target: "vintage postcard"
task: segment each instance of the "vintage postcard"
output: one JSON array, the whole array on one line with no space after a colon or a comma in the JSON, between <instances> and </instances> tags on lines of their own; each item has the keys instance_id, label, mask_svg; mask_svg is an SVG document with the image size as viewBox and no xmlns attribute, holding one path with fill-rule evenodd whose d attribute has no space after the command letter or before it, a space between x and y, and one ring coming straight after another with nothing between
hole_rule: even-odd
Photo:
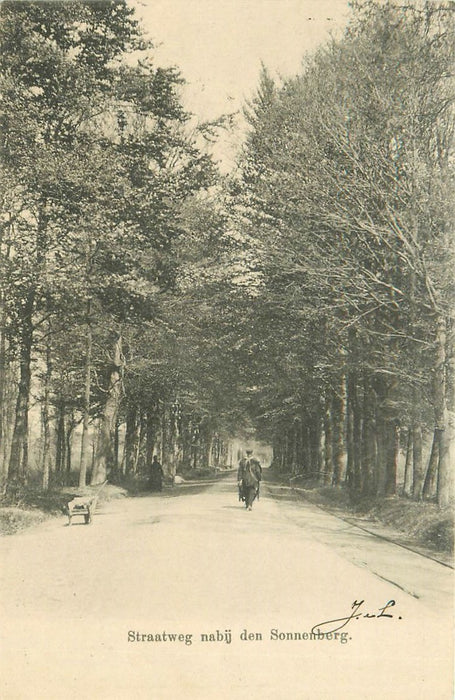
<instances>
[{"instance_id":1,"label":"vintage postcard","mask_svg":"<svg viewBox=\"0 0 455 700\"><path fill-rule=\"evenodd\" d=\"M0 5L0 695L6 700L282 700L451 700L454 692L453 529L455 448L454 115L455 2L442 0L5 0Z\"/></svg>"}]
</instances>

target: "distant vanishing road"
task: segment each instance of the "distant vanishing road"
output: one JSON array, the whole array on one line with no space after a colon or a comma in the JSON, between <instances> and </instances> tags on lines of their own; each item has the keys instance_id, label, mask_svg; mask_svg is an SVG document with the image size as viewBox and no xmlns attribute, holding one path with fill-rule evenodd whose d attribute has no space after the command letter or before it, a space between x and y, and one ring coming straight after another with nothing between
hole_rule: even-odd
<instances>
[{"instance_id":1,"label":"distant vanishing road","mask_svg":"<svg viewBox=\"0 0 455 700\"><path fill-rule=\"evenodd\" d=\"M89 526L76 519L70 528L64 516L18 535L0 538L1 670L0 695L4 700L149 700L235 700L239 698L306 700L448 700L452 698L453 570L364 532L310 504L289 501L282 490L268 485L250 513L238 502L234 473L205 485L184 484L149 496L105 502Z\"/></svg>"}]
</instances>

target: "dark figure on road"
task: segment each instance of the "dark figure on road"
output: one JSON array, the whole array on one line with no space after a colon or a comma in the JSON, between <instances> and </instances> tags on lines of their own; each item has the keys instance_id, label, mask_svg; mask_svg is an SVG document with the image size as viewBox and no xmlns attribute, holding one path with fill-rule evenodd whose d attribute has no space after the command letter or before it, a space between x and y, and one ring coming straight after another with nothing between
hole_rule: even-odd
<instances>
[{"instance_id":1,"label":"dark figure on road","mask_svg":"<svg viewBox=\"0 0 455 700\"><path fill-rule=\"evenodd\" d=\"M251 510L254 499L259 495L259 488L262 475L262 469L259 461L252 456L252 450L246 450L246 458L240 459L237 477L240 498L245 502L246 509Z\"/></svg>"},{"instance_id":2,"label":"dark figure on road","mask_svg":"<svg viewBox=\"0 0 455 700\"><path fill-rule=\"evenodd\" d=\"M157 456L155 455L151 466L150 477L150 486L152 490L157 490L162 491L163 470L161 465L158 461Z\"/></svg>"}]
</instances>

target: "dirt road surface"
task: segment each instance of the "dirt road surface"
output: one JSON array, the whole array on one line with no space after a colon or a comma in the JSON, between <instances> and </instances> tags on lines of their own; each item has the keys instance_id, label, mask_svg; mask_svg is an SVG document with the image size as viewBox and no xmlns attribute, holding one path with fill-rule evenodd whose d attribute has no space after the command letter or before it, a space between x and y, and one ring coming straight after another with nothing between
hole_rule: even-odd
<instances>
[{"instance_id":1,"label":"dirt road surface","mask_svg":"<svg viewBox=\"0 0 455 700\"><path fill-rule=\"evenodd\" d=\"M110 501L102 506L90 526L76 523L68 528L66 518L57 518L27 532L0 540L1 664L0 696L5 700L129 700L181 698L188 700L240 699L377 700L449 700L452 696L452 610L453 570L366 533L308 504L290 503L277 488L265 486L260 500L248 513L237 500L234 475L224 479L202 486L184 484L150 496ZM309 634L316 625L320 635Z\"/></svg>"}]
</instances>

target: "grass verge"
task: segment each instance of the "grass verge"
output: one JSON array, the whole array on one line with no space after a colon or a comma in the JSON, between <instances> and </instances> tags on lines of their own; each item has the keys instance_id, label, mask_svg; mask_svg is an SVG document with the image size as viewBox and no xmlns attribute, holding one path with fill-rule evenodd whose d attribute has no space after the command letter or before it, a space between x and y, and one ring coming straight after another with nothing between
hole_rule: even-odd
<instances>
[{"instance_id":1,"label":"grass verge","mask_svg":"<svg viewBox=\"0 0 455 700\"><path fill-rule=\"evenodd\" d=\"M37 525L52 517L60 516L66 512L66 506L69 501L76 496L81 495L95 494L100 488L87 486L83 488L75 487L67 487L55 488L45 492L31 488L24 488L13 496L5 496L0 503L0 535L11 535L33 526ZM107 484L99 493L99 502L108 501L128 495L126 490L115 485Z\"/></svg>"},{"instance_id":2,"label":"grass verge","mask_svg":"<svg viewBox=\"0 0 455 700\"><path fill-rule=\"evenodd\" d=\"M431 502L416 502L400 496L391 496L383 498L361 498L351 495L347 488L323 486L301 482L283 475L271 475L271 482L291 485L294 494L339 516L352 519L367 528L373 526L376 532L380 533L380 528L384 528L382 534L400 543L426 550L442 553L446 561L453 563L454 543L454 513L452 507L442 508Z\"/></svg>"}]
</instances>

